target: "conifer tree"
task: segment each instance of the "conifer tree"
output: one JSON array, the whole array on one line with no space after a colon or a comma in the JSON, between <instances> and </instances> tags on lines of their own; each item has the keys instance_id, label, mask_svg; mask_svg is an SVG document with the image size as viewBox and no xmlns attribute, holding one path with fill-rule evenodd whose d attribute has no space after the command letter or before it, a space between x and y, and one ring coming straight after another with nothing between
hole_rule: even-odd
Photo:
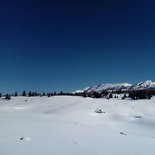
<instances>
[{"instance_id":1,"label":"conifer tree","mask_svg":"<svg viewBox=\"0 0 155 155\"><path fill-rule=\"evenodd\" d=\"M14 95L16 98L18 95L16 91Z\"/></svg>"},{"instance_id":2,"label":"conifer tree","mask_svg":"<svg viewBox=\"0 0 155 155\"><path fill-rule=\"evenodd\" d=\"M23 91L23 92L22 96L26 96L26 91Z\"/></svg>"},{"instance_id":3,"label":"conifer tree","mask_svg":"<svg viewBox=\"0 0 155 155\"><path fill-rule=\"evenodd\" d=\"M7 100L11 100L11 95L7 94L6 95L5 99Z\"/></svg>"}]
</instances>

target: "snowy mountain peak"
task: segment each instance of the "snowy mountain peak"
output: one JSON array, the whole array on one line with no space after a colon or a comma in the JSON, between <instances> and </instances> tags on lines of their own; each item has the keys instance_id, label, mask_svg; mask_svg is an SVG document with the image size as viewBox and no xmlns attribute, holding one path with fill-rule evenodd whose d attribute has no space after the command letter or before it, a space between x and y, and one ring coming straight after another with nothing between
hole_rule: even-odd
<instances>
[{"instance_id":1,"label":"snowy mountain peak","mask_svg":"<svg viewBox=\"0 0 155 155\"><path fill-rule=\"evenodd\" d=\"M88 92L86 93L95 92L99 92L99 93L103 91L111 91L126 90L135 90L150 89L155 89L155 82L153 82L150 80L146 80L146 81L138 83L139 84L134 84L134 85L127 83L118 83L114 84L110 83L105 84L101 84L97 86L94 86L88 87L82 90L78 90L73 93L77 93Z\"/></svg>"},{"instance_id":2,"label":"snowy mountain peak","mask_svg":"<svg viewBox=\"0 0 155 155\"><path fill-rule=\"evenodd\" d=\"M110 83L106 84L102 84L96 87L96 91L110 90L114 90L127 89L132 86L131 84L127 83L121 83L113 84Z\"/></svg>"},{"instance_id":3,"label":"snowy mountain peak","mask_svg":"<svg viewBox=\"0 0 155 155\"><path fill-rule=\"evenodd\" d=\"M146 86L151 85L155 82L153 82L150 80L146 80L146 81L138 83L137 85L141 85Z\"/></svg>"},{"instance_id":4,"label":"snowy mountain peak","mask_svg":"<svg viewBox=\"0 0 155 155\"><path fill-rule=\"evenodd\" d=\"M152 89L150 88L154 89L155 87L155 82L153 82L150 80L146 80L146 81L138 83L139 84L133 85L133 87L131 88L136 89Z\"/></svg>"},{"instance_id":5,"label":"snowy mountain peak","mask_svg":"<svg viewBox=\"0 0 155 155\"><path fill-rule=\"evenodd\" d=\"M88 92L86 93L95 92L99 92L99 93L103 91L107 91L120 90L125 90L129 89L132 85L133 84L125 83L120 83L114 84L109 83L105 84L101 84L97 86L95 86L87 87L86 89L82 90L78 90L73 93L77 93Z\"/></svg>"}]
</instances>

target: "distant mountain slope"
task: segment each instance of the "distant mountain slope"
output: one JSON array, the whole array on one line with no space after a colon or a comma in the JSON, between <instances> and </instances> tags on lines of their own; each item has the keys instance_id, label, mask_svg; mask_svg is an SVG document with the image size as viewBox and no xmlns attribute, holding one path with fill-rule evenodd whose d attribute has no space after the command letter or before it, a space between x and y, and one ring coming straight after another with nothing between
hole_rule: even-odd
<instances>
[{"instance_id":1,"label":"distant mountain slope","mask_svg":"<svg viewBox=\"0 0 155 155\"><path fill-rule=\"evenodd\" d=\"M148 81L141 82L132 86L130 89L138 90L147 89L155 89L155 82L150 81L152 80L146 80Z\"/></svg>"},{"instance_id":2,"label":"distant mountain slope","mask_svg":"<svg viewBox=\"0 0 155 155\"><path fill-rule=\"evenodd\" d=\"M125 90L129 89L132 85L127 83L116 84L112 84L108 83L109 84L103 84L96 86L91 87L86 91L88 92L95 91L96 92L100 92L105 91L103 90L109 91L112 90L110 91L115 90L120 90L124 89L122 90L126 89Z\"/></svg>"},{"instance_id":3,"label":"distant mountain slope","mask_svg":"<svg viewBox=\"0 0 155 155\"><path fill-rule=\"evenodd\" d=\"M72 93L81 93L85 92L88 93L93 92L97 92L101 93L103 91L112 91L125 90L123 91L128 90L136 90L151 89L155 89L155 82L153 82L150 80L146 80L146 81L135 84L124 83L110 84L112 83L105 84L101 84L97 86L94 86L88 87L82 90L78 90Z\"/></svg>"}]
</instances>

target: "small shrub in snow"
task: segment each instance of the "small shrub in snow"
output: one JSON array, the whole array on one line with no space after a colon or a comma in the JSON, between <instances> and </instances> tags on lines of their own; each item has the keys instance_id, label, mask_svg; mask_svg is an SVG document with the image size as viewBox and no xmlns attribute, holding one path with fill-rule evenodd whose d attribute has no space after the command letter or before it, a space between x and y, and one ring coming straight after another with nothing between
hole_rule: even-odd
<instances>
[{"instance_id":1,"label":"small shrub in snow","mask_svg":"<svg viewBox=\"0 0 155 155\"><path fill-rule=\"evenodd\" d=\"M96 109L95 112L98 113L102 113L104 112L100 109Z\"/></svg>"},{"instance_id":2,"label":"small shrub in snow","mask_svg":"<svg viewBox=\"0 0 155 155\"><path fill-rule=\"evenodd\" d=\"M20 137L20 140L23 141L23 140L30 141L32 139L28 137Z\"/></svg>"},{"instance_id":3,"label":"small shrub in snow","mask_svg":"<svg viewBox=\"0 0 155 155\"><path fill-rule=\"evenodd\" d=\"M126 134L122 132L120 132L121 135L125 135L126 137Z\"/></svg>"},{"instance_id":4,"label":"small shrub in snow","mask_svg":"<svg viewBox=\"0 0 155 155\"><path fill-rule=\"evenodd\" d=\"M109 97L108 96L105 98L109 100Z\"/></svg>"},{"instance_id":5,"label":"small shrub in snow","mask_svg":"<svg viewBox=\"0 0 155 155\"><path fill-rule=\"evenodd\" d=\"M24 137L21 137L20 140L24 140Z\"/></svg>"},{"instance_id":6,"label":"small shrub in snow","mask_svg":"<svg viewBox=\"0 0 155 155\"><path fill-rule=\"evenodd\" d=\"M142 116L135 116L135 118L142 118Z\"/></svg>"}]
</instances>

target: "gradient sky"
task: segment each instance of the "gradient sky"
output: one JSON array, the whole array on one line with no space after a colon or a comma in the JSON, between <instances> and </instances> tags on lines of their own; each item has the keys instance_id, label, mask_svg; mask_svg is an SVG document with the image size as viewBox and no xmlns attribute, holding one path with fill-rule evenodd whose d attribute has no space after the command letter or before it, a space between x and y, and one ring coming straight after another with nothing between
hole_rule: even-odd
<instances>
[{"instance_id":1,"label":"gradient sky","mask_svg":"<svg viewBox=\"0 0 155 155\"><path fill-rule=\"evenodd\" d=\"M154 81L155 79L155 1L153 0L94 0L44 0L2 0L0 3L0 91L4 92L9 91L35 90L40 91L70 91L83 88L87 86L110 82L115 83L125 82L134 83L150 79Z\"/></svg>"}]
</instances>

